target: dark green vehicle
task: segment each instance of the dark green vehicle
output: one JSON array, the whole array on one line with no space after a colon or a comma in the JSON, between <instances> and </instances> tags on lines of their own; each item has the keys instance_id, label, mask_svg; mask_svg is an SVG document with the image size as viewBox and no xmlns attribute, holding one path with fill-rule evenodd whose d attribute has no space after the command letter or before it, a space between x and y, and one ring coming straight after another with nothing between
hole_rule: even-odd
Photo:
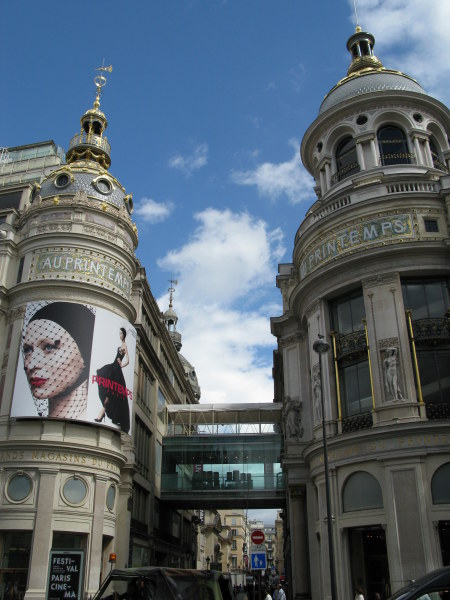
<instances>
[{"instance_id":1,"label":"dark green vehicle","mask_svg":"<svg viewBox=\"0 0 450 600\"><path fill-rule=\"evenodd\" d=\"M234 596L231 581L229 575L214 571L210 571L159 567L140 567L120 570L116 569L111 571L92 600L234 600Z\"/></svg>"},{"instance_id":2,"label":"dark green vehicle","mask_svg":"<svg viewBox=\"0 0 450 600\"><path fill-rule=\"evenodd\" d=\"M406 586L397 591L389 600L450 600L450 565L433 571L422 577L412 581Z\"/></svg>"}]
</instances>

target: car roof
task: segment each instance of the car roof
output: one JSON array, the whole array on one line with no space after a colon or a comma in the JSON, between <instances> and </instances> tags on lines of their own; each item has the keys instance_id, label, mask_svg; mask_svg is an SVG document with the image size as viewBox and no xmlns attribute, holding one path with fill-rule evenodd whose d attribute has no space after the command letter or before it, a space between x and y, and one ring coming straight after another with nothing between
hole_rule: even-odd
<instances>
[{"instance_id":1,"label":"car roof","mask_svg":"<svg viewBox=\"0 0 450 600\"><path fill-rule=\"evenodd\" d=\"M433 571L415 580L410 581L410 583L399 590L392 596L390 600L404 596L405 596L410 592L418 592L424 588L431 590L432 588L436 588L444 586L446 587L450 586L450 565Z\"/></svg>"}]
</instances>

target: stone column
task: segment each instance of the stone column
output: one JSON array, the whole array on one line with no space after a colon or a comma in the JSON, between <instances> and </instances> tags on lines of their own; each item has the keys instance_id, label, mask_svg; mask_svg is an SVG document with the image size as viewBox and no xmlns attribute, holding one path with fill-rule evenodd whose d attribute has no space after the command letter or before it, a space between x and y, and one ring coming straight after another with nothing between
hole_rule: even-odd
<instances>
[{"instance_id":1,"label":"stone column","mask_svg":"<svg viewBox=\"0 0 450 600\"><path fill-rule=\"evenodd\" d=\"M417 136L414 136L413 141L417 159L417 164L420 165L424 164L424 162L420 146L419 140Z\"/></svg>"},{"instance_id":2,"label":"stone column","mask_svg":"<svg viewBox=\"0 0 450 600\"><path fill-rule=\"evenodd\" d=\"M52 525L52 518L55 499L55 489L58 470L44 468L40 470L39 492L37 503L38 508L35 519L30 563L29 568L29 575L28 588L25 595L25 600L41 600L45 598L48 573L49 559L50 552L52 545L52 538L53 534Z\"/></svg>"},{"instance_id":3,"label":"stone column","mask_svg":"<svg viewBox=\"0 0 450 600\"><path fill-rule=\"evenodd\" d=\"M325 167L326 187L327 190L330 189L331 185L331 169L330 162L327 160L324 165Z\"/></svg>"},{"instance_id":4,"label":"stone column","mask_svg":"<svg viewBox=\"0 0 450 600\"><path fill-rule=\"evenodd\" d=\"M308 561L307 532L308 529L306 515L306 491L304 486L296 486L289 489L289 494L290 498L289 505L289 518L291 525L291 552L292 580L291 587L294 599L302 599L311 598L309 574L308 569L309 559Z\"/></svg>"},{"instance_id":5,"label":"stone column","mask_svg":"<svg viewBox=\"0 0 450 600\"><path fill-rule=\"evenodd\" d=\"M108 476L96 474L95 477L94 506L91 530L90 540L89 559L88 563L89 567L86 577L86 591L88 595L93 595L98 589L100 582L102 559L103 540L104 518L106 502L106 488L108 480Z\"/></svg>"},{"instance_id":6,"label":"stone column","mask_svg":"<svg viewBox=\"0 0 450 600\"><path fill-rule=\"evenodd\" d=\"M375 139L372 138L370 141L370 145L373 163L374 168L378 163L378 158L376 148Z\"/></svg>"},{"instance_id":7,"label":"stone column","mask_svg":"<svg viewBox=\"0 0 450 600\"><path fill-rule=\"evenodd\" d=\"M321 169L319 173L320 179L320 185L322 193L322 196L325 195L325 194L327 190L325 174L324 169Z\"/></svg>"},{"instance_id":8,"label":"stone column","mask_svg":"<svg viewBox=\"0 0 450 600\"><path fill-rule=\"evenodd\" d=\"M425 152L428 158L429 164L430 166L434 166L433 158L431 152L430 146L429 143L429 139L427 138L424 143Z\"/></svg>"},{"instance_id":9,"label":"stone column","mask_svg":"<svg viewBox=\"0 0 450 600\"><path fill-rule=\"evenodd\" d=\"M356 148L358 161L361 170L365 170L365 163L363 150L361 142L357 141L356 144Z\"/></svg>"}]
</instances>

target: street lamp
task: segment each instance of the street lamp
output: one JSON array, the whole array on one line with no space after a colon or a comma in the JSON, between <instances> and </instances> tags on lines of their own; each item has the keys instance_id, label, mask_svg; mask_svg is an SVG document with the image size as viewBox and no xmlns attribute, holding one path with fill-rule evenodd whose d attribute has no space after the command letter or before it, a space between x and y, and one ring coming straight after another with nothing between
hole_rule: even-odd
<instances>
[{"instance_id":1,"label":"street lamp","mask_svg":"<svg viewBox=\"0 0 450 600\"><path fill-rule=\"evenodd\" d=\"M211 560L209 556L206 557L207 570L209 570L210 563L210 559Z\"/></svg>"},{"instance_id":2,"label":"street lamp","mask_svg":"<svg viewBox=\"0 0 450 600\"><path fill-rule=\"evenodd\" d=\"M336 579L334 553L332 517L330 492L329 473L327 442L324 404L323 384L322 375L322 355L329 351L330 346L326 341L323 336L319 334L317 339L313 344L313 350L319 354L319 369L320 391L321 400L322 422L323 447L324 461L324 468L326 499L327 523L329 554L330 574L331 596L332 600L337 600L336 585Z\"/></svg>"}]
</instances>

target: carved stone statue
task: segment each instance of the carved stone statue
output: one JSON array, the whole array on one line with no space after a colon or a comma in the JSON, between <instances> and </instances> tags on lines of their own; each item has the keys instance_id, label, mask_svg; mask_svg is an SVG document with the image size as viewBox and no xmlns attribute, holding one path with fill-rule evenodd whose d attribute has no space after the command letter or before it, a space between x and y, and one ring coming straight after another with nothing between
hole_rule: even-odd
<instances>
[{"instance_id":1,"label":"carved stone statue","mask_svg":"<svg viewBox=\"0 0 450 600\"><path fill-rule=\"evenodd\" d=\"M304 430L301 425L301 410L302 408L300 400L287 397L286 396L284 404L284 415L285 435L286 439L300 439L303 435Z\"/></svg>"},{"instance_id":2,"label":"carved stone statue","mask_svg":"<svg viewBox=\"0 0 450 600\"><path fill-rule=\"evenodd\" d=\"M314 424L320 423L322 420L322 412L321 393L321 389L320 374L317 368L313 374L313 380L312 384L313 388L314 417Z\"/></svg>"},{"instance_id":3,"label":"carved stone statue","mask_svg":"<svg viewBox=\"0 0 450 600\"><path fill-rule=\"evenodd\" d=\"M386 348L385 358L383 362L383 366L385 378L385 386L388 399L393 400L404 400L398 381L398 365L397 356L398 350L396 347Z\"/></svg>"}]
</instances>

